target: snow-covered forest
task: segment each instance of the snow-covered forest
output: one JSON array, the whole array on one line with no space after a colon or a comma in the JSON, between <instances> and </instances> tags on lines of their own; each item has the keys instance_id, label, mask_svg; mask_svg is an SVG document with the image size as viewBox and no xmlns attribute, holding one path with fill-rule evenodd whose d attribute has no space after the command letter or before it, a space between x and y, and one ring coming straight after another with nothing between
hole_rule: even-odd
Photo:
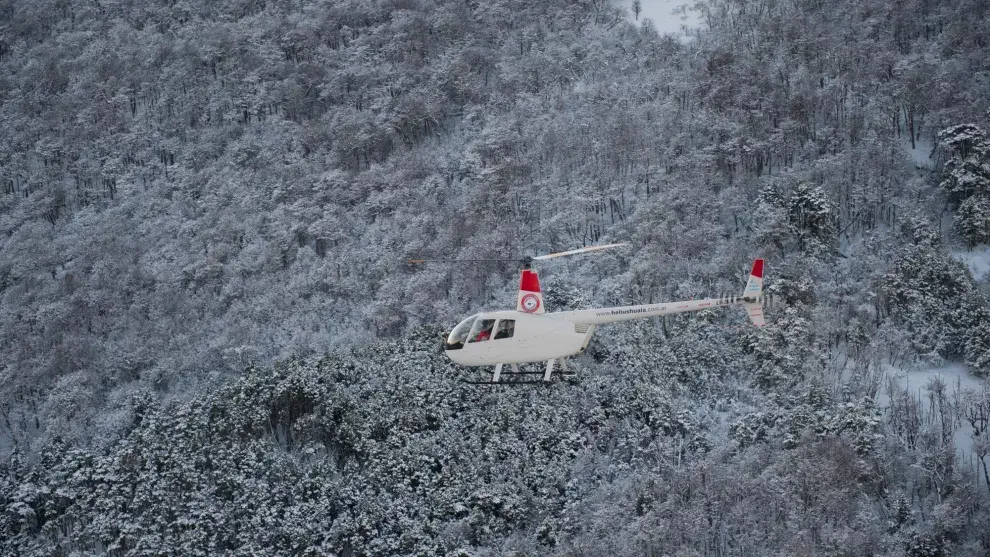
<instances>
[{"instance_id":1,"label":"snow-covered forest","mask_svg":"<svg viewBox=\"0 0 990 557\"><path fill-rule=\"evenodd\" d=\"M787 555L983 556L990 553L990 289L990 5L984 0L711 0L694 6L699 24L686 39L664 35L608 0L147 0L0 0L0 555L585 555L706 556ZM630 241L631 248L540 265L548 310L663 301L740 291L753 258L767 259L768 327L750 327L741 312L714 312L601 327L586 355L572 361L578 377L532 388L472 387L442 353L442 337L462 316L513 305L519 268L503 263L411 268L409 256L479 258L531 255L610 241Z\"/></svg>"}]
</instances>

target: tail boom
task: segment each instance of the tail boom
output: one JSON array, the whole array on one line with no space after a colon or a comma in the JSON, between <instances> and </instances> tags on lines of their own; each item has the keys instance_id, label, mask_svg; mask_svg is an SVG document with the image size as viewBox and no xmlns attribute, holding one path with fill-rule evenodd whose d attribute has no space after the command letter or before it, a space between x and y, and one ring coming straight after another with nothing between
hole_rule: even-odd
<instances>
[{"instance_id":1,"label":"tail boom","mask_svg":"<svg viewBox=\"0 0 990 557\"><path fill-rule=\"evenodd\" d=\"M741 305L745 304L743 297L724 297L656 304L638 305L563 312L551 314L551 316L565 319L578 323L594 325L647 318L728 306Z\"/></svg>"},{"instance_id":2,"label":"tail boom","mask_svg":"<svg viewBox=\"0 0 990 557\"><path fill-rule=\"evenodd\" d=\"M576 323L594 325L639 319L730 306L742 306L751 322L760 328L766 324L763 314L763 295L762 290L764 261L758 258L754 263L745 290L741 296L734 296L696 300L671 302L656 304L639 305L561 312L548 315L557 318L565 319Z\"/></svg>"}]
</instances>

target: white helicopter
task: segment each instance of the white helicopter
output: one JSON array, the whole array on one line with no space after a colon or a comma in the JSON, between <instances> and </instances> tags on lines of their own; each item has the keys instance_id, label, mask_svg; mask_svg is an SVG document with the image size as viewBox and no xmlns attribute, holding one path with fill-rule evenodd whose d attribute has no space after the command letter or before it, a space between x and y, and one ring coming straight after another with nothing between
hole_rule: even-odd
<instances>
[{"instance_id":1,"label":"white helicopter","mask_svg":"<svg viewBox=\"0 0 990 557\"><path fill-rule=\"evenodd\" d=\"M742 306L753 324L760 327L765 324L763 312L764 295L762 291L764 259L756 259L742 295L708 299L546 313L537 273L531 269L531 262L624 246L626 242L589 247L522 259L501 259L493 261L520 261L523 265L515 310L476 313L462 321L450 332L445 344L445 353L455 363L466 366L495 366L491 381L467 381L473 384L527 384L549 382L554 374L554 363L560 361L562 375L568 373L566 359L585 350L597 325L728 306ZM523 375L542 374L542 381L501 381L502 375ZM518 364L546 361L544 372L519 371ZM436 260L410 259L410 263L489 261L493 260ZM510 364L512 371L503 373L503 364Z\"/></svg>"}]
</instances>

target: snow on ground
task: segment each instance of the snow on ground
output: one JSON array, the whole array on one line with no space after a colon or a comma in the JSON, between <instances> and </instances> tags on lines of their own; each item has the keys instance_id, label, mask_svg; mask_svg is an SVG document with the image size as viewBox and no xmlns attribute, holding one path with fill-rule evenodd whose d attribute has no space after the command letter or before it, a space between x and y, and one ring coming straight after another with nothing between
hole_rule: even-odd
<instances>
[{"instance_id":1,"label":"snow on ground","mask_svg":"<svg viewBox=\"0 0 990 557\"><path fill-rule=\"evenodd\" d=\"M637 21L641 22L647 18L651 20L661 34L668 33L675 35L682 35L682 26L693 28L700 24L700 13L687 7L691 4L684 0L641 0L642 10ZM616 4L626 9L631 19L635 19L632 7L633 0L614 0Z\"/></svg>"},{"instance_id":2,"label":"snow on ground","mask_svg":"<svg viewBox=\"0 0 990 557\"><path fill-rule=\"evenodd\" d=\"M987 387L988 382L972 375L963 364L950 364L940 368L921 370L906 370L888 365L885 371L885 381L877 395L877 403L882 408L889 406L890 398L888 384L903 389L923 399L927 399L928 387L940 379L945 385L946 398L952 400L956 392L968 390L978 391ZM961 422L953 435L953 443L965 462L969 460L972 453L974 430L970 424Z\"/></svg>"},{"instance_id":3,"label":"snow on ground","mask_svg":"<svg viewBox=\"0 0 990 557\"><path fill-rule=\"evenodd\" d=\"M899 386L908 390L917 392L923 390L932 379L938 378L945 382L947 391L950 394L960 389L979 389L987 382L970 374L966 366L959 364L950 364L940 368L921 370L909 370L888 366L887 377L892 380Z\"/></svg>"},{"instance_id":4,"label":"snow on ground","mask_svg":"<svg viewBox=\"0 0 990 557\"><path fill-rule=\"evenodd\" d=\"M951 256L967 265L976 280L981 281L990 277L990 245L980 245L968 251L964 250L958 250L951 252Z\"/></svg>"},{"instance_id":5,"label":"snow on ground","mask_svg":"<svg viewBox=\"0 0 990 557\"><path fill-rule=\"evenodd\" d=\"M915 141L915 146L912 150L910 138L901 141L909 158L917 167L934 168L934 162L930 157L933 151L933 143L931 139L920 138Z\"/></svg>"}]
</instances>

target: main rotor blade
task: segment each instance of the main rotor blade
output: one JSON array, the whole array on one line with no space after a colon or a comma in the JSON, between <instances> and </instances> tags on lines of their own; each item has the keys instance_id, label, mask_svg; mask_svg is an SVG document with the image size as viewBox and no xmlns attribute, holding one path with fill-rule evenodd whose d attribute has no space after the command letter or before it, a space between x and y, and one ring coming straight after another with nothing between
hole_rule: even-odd
<instances>
[{"instance_id":1,"label":"main rotor blade","mask_svg":"<svg viewBox=\"0 0 990 557\"><path fill-rule=\"evenodd\" d=\"M434 263L450 263L473 262L522 262L524 259L514 258L509 259L408 259L407 262L411 264Z\"/></svg>"},{"instance_id":2,"label":"main rotor blade","mask_svg":"<svg viewBox=\"0 0 990 557\"><path fill-rule=\"evenodd\" d=\"M572 250L533 257L532 260L544 260L559 257L579 254L583 253L597 251L617 247L625 246L629 243L618 243L595 246L591 246Z\"/></svg>"}]
</instances>

